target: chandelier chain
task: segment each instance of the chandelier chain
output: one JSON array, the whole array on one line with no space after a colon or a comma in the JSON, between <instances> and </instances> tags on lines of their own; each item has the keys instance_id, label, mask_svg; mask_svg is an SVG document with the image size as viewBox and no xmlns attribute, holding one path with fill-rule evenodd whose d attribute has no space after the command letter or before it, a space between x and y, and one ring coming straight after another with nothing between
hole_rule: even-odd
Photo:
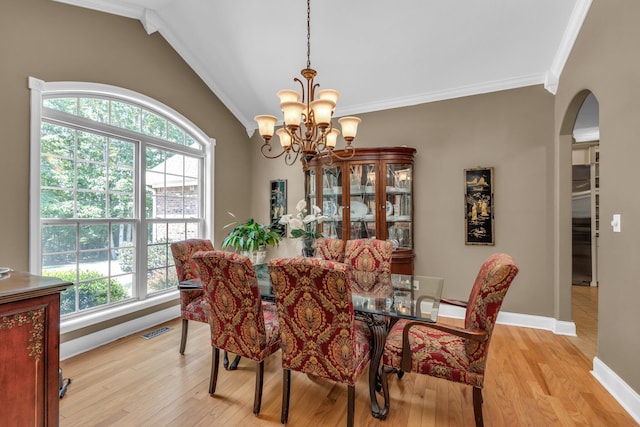
<instances>
[{"instance_id":1,"label":"chandelier chain","mask_svg":"<svg viewBox=\"0 0 640 427\"><path fill-rule=\"evenodd\" d=\"M310 65L310 13L310 0L307 0L307 65L307 69L311 68Z\"/></svg>"}]
</instances>

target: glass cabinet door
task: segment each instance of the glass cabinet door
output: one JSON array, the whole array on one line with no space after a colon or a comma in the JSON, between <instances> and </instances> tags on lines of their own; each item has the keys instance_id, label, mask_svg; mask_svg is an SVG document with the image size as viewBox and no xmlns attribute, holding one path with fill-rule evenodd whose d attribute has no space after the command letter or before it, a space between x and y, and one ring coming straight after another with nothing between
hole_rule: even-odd
<instances>
[{"instance_id":1,"label":"glass cabinet door","mask_svg":"<svg viewBox=\"0 0 640 427\"><path fill-rule=\"evenodd\" d=\"M385 208L387 235L387 239L393 243L395 249L409 249L413 248L412 239L412 164L390 163L386 163Z\"/></svg>"},{"instance_id":2,"label":"glass cabinet door","mask_svg":"<svg viewBox=\"0 0 640 427\"><path fill-rule=\"evenodd\" d=\"M322 205L318 205L322 210L322 214L327 217L322 226L322 232L325 238L342 239L343 235L342 219L343 207L342 174L342 167L333 165L322 168Z\"/></svg>"},{"instance_id":3,"label":"glass cabinet door","mask_svg":"<svg viewBox=\"0 0 640 427\"><path fill-rule=\"evenodd\" d=\"M349 215L350 239L363 239L376 238L376 177L377 163L349 164L349 187L350 201Z\"/></svg>"}]
</instances>

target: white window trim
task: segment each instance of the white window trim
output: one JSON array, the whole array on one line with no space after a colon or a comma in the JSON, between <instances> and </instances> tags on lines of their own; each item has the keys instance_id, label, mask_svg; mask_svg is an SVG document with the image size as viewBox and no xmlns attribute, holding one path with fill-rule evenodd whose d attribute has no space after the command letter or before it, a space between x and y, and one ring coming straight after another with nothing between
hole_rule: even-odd
<instances>
[{"instance_id":1,"label":"white window trim","mask_svg":"<svg viewBox=\"0 0 640 427\"><path fill-rule=\"evenodd\" d=\"M41 256L40 219L40 146L43 97L47 95L77 95L115 97L160 113L190 133L204 148L204 163L210 167L204 167L203 203L205 216L203 235L213 240L214 187L215 139L208 136L187 118L166 105L143 94L123 88L104 84L85 82L48 82L29 76L28 85L31 92L30 143L30 204L29 271L34 274L42 274ZM129 304L117 306L82 316L77 316L61 323L62 330L68 332L126 314L159 305L178 296L178 290Z\"/></svg>"}]
</instances>

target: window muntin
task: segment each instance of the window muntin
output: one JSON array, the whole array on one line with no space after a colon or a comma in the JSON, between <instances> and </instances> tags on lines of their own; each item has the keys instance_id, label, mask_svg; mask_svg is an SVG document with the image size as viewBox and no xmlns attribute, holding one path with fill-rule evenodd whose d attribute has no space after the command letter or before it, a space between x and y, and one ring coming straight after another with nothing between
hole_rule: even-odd
<instances>
[{"instance_id":1,"label":"window muntin","mask_svg":"<svg viewBox=\"0 0 640 427\"><path fill-rule=\"evenodd\" d=\"M39 260L43 275L52 274L74 282L74 286L63 293L62 315L68 315L138 300L176 289L177 279L169 247L171 242L205 235L209 219L204 217L206 203L204 177L213 175L204 168L209 164L208 140L157 111L139 106L128 96L122 101L112 96L98 97L79 93L72 95L44 95L42 102L40 153L40 251Z\"/></svg>"}]
</instances>

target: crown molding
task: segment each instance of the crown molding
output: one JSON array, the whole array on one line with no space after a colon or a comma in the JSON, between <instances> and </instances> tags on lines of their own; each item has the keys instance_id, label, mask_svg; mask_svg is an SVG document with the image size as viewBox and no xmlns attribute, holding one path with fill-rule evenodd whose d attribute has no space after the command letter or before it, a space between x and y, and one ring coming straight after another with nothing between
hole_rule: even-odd
<instances>
[{"instance_id":1,"label":"crown molding","mask_svg":"<svg viewBox=\"0 0 640 427\"><path fill-rule=\"evenodd\" d=\"M557 90L559 79L583 24L592 2L592 0L577 0L566 28L561 40L557 51L547 75L545 82L545 88L554 95Z\"/></svg>"}]
</instances>

